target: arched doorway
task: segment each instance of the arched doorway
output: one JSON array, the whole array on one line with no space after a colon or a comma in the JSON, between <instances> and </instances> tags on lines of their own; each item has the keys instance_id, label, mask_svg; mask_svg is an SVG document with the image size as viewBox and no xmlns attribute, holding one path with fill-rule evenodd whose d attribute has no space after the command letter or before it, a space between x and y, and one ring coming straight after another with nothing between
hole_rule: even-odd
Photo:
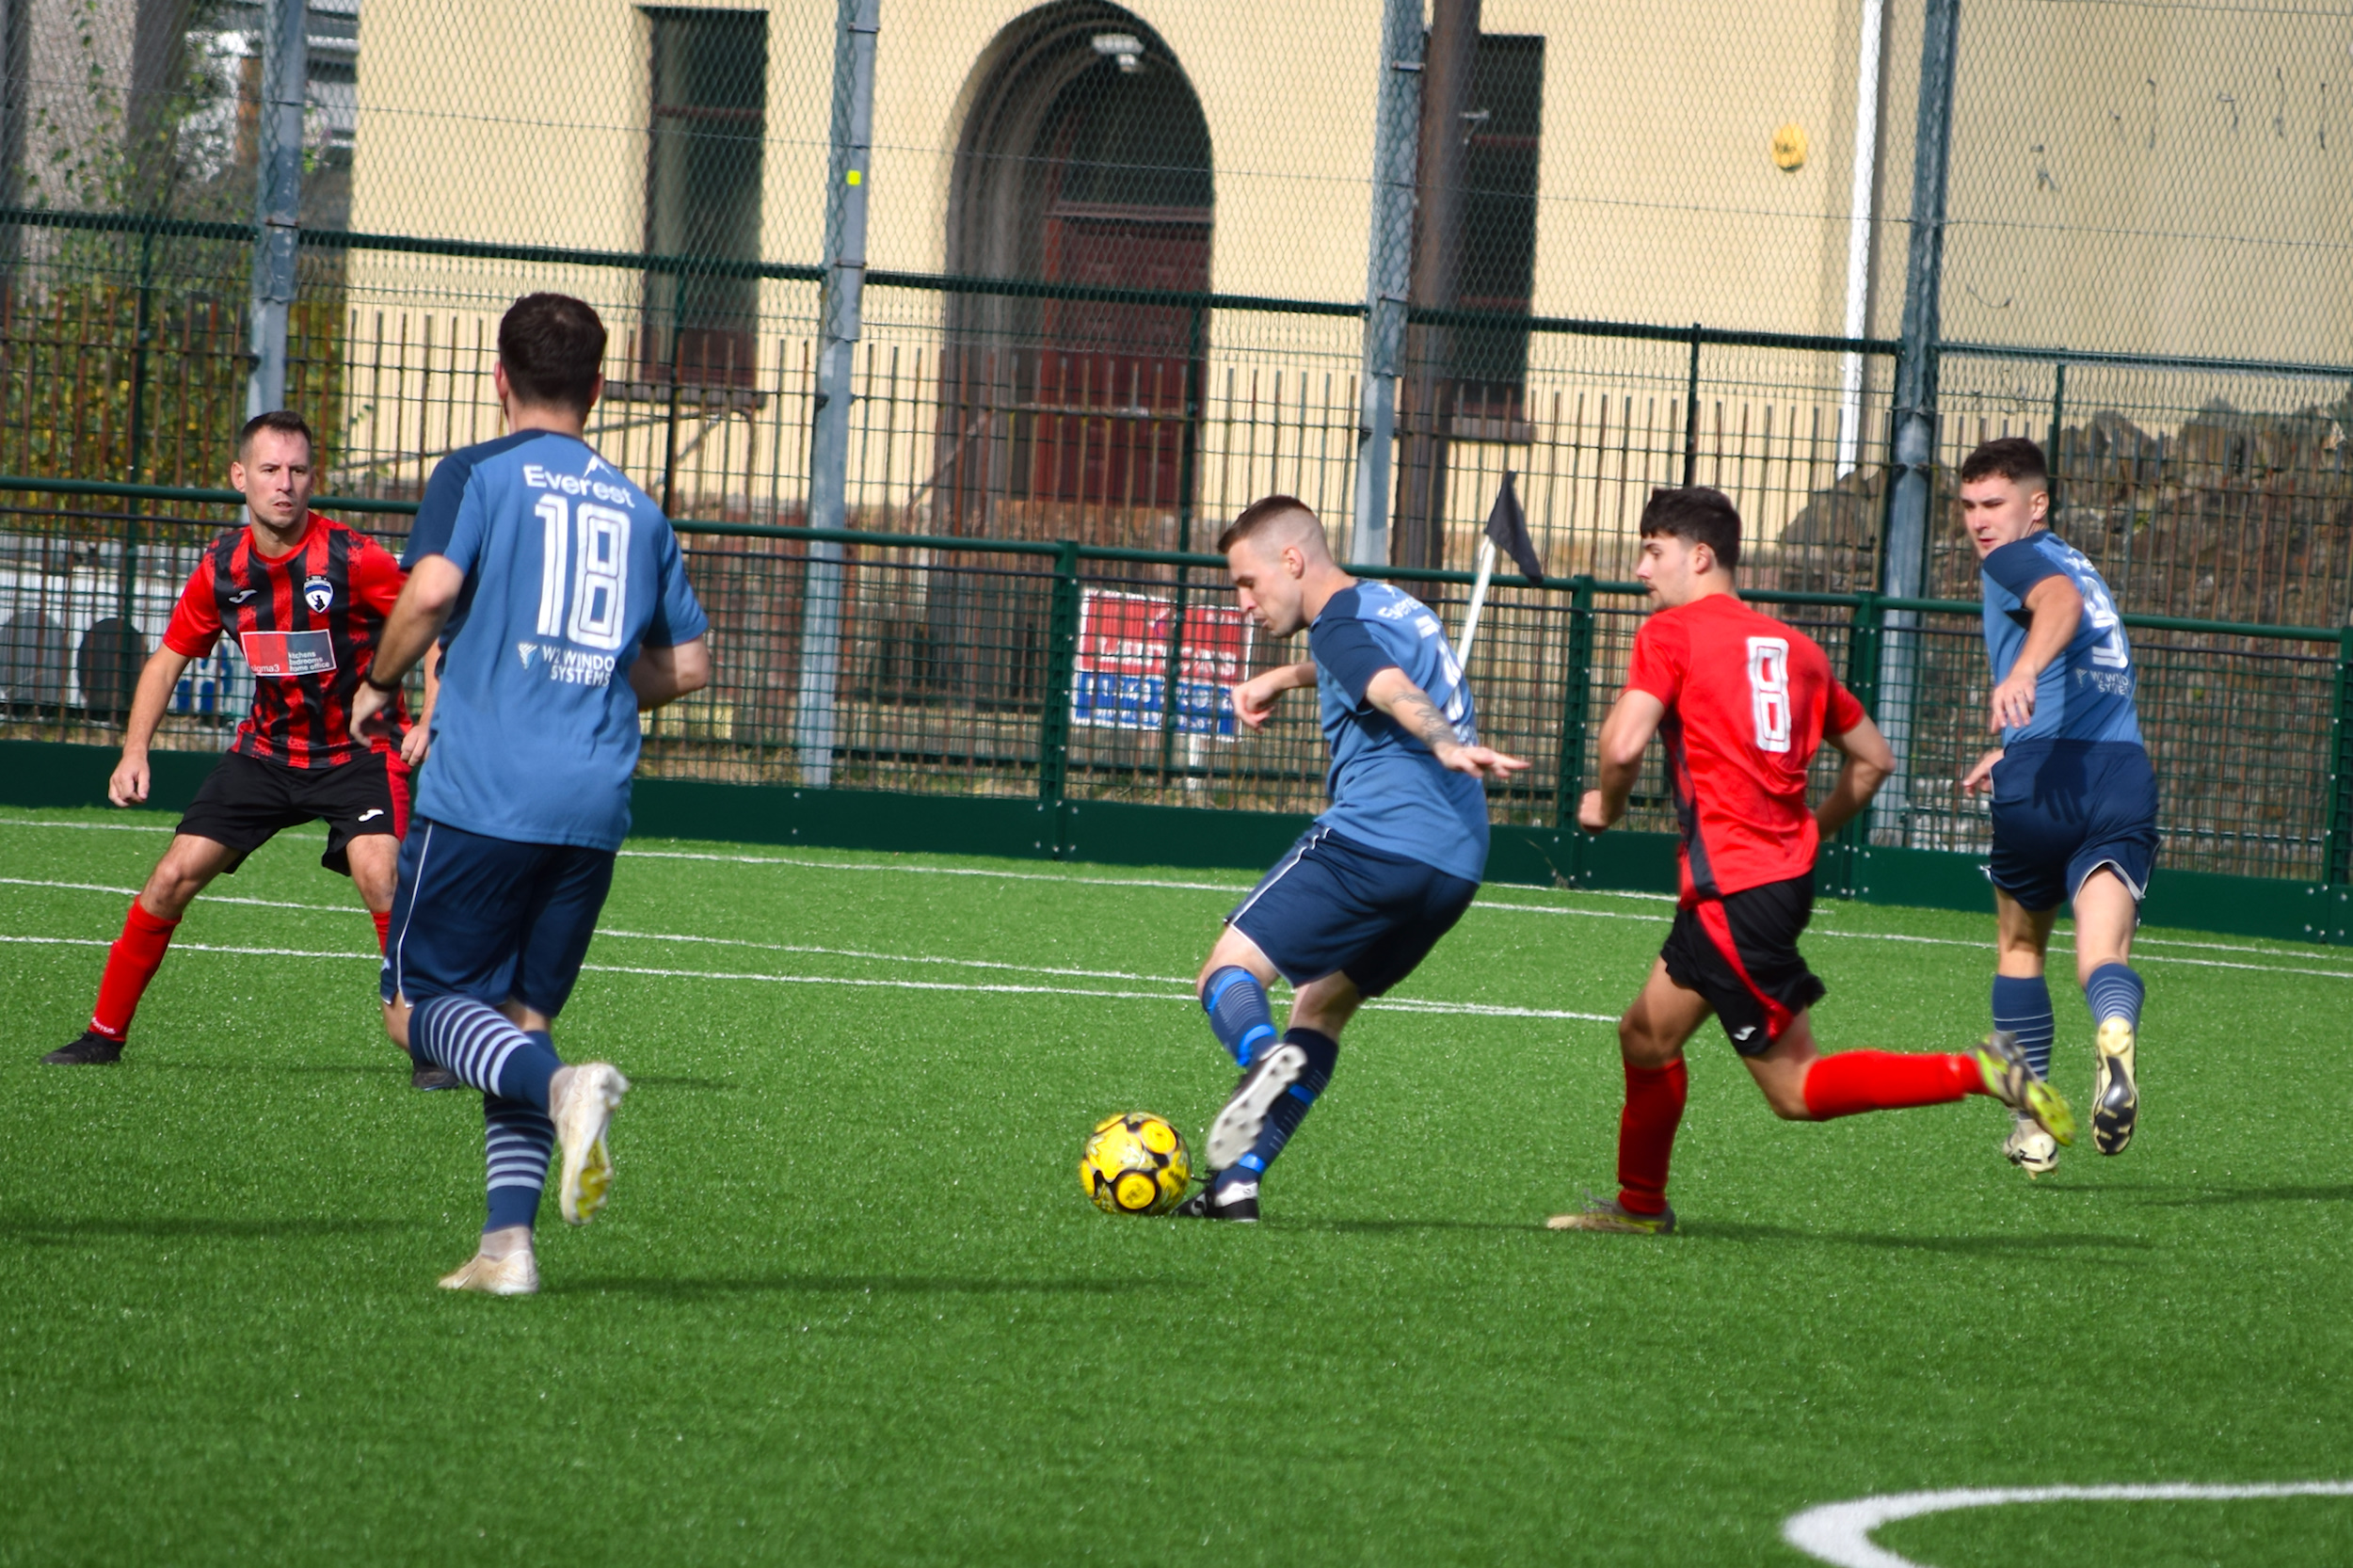
<instances>
[{"instance_id":1,"label":"arched doorway","mask_svg":"<svg viewBox=\"0 0 2353 1568\"><path fill-rule=\"evenodd\" d=\"M1029 13L1001 31L976 67L967 91L949 212L948 270L991 283L991 292L952 294L943 369L941 495L958 530L1131 535L1151 512L1171 521L1187 498L1207 313L1196 309L1059 295L1050 285L1200 294L1209 288L1213 195L1209 128L1188 79L1160 38L1130 12L1091 0L1067 0Z\"/></svg>"}]
</instances>

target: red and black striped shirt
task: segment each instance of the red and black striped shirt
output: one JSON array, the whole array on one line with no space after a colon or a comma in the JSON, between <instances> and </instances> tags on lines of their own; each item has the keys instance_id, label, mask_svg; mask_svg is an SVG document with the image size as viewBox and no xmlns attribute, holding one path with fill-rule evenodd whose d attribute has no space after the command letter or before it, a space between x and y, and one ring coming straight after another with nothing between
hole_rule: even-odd
<instances>
[{"instance_id":1,"label":"red and black striped shirt","mask_svg":"<svg viewBox=\"0 0 2353 1568\"><path fill-rule=\"evenodd\" d=\"M406 576L393 556L368 537L313 511L300 544L273 559L257 550L250 526L224 535L210 547L183 591L163 640L172 650L193 659L208 655L224 633L232 634L256 679L253 709L238 728L231 749L261 760L303 769L338 766L369 750L391 750L386 742L356 743L349 729L349 701L374 653ZM391 708L395 734L405 733L408 720L397 696Z\"/></svg>"}]
</instances>

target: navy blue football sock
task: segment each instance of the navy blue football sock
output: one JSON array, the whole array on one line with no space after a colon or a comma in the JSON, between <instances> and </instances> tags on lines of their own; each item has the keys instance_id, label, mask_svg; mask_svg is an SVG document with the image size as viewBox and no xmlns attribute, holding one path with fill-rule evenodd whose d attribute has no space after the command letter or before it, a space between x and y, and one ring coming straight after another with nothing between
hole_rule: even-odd
<instances>
[{"instance_id":1,"label":"navy blue football sock","mask_svg":"<svg viewBox=\"0 0 2353 1568\"><path fill-rule=\"evenodd\" d=\"M427 999L416 1004L409 1018L412 1055L446 1068L464 1082L488 1094L523 1102L544 1112L548 1108L550 1080L562 1064L546 1034L528 1035L493 1008L472 998L446 995Z\"/></svg>"},{"instance_id":2,"label":"navy blue football sock","mask_svg":"<svg viewBox=\"0 0 2353 1568\"><path fill-rule=\"evenodd\" d=\"M535 1224L555 1139L552 1122L544 1111L523 1102L486 1094L484 1101L488 1175L488 1210L485 1232Z\"/></svg>"},{"instance_id":3,"label":"navy blue football sock","mask_svg":"<svg viewBox=\"0 0 2353 1568\"><path fill-rule=\"evenodd\" d=\"M1282 1150L1331 1080L1339 1051L1338 1041L1317 1031L1293 1026L1283 1037L1285 1044L1300 1046L1308 1058L1298 1080L1272 1107L1257 1143L1231 1167L1218 1175L1215 1191L1221 1197L1241 1182L1255 1185Z\"/></svg>"},{"instance_id":4,"label":"navy blue football sock","mask_svg":"<svg viewBox=\"0 0 2353 1568\"><path fill-rule=\"evenodd\" d=\"M2055 1029L2053 1007L2043 976L2016 977L1996 974L1992 984L1992 1013L1994 1029L2015 1032L2032 1071L2039 1077L2048 1078Z\"/></svg>"},{"instance_id":5,"label":"navy blue football sock","mask_svg":"<svg viewBox=\"0 0 2353 1568\"><path fill-rule=\"evenodd\" d=\"M2121 1018L2137 1032L2145 989L2142 980L2134 969L2121 963L2109 963L2096 968L2086 984L2086 994L2096 1027L2111 1018Z\"/></svg>"},{"instance_id":6,"label":"navy blue football sock","mask_svg":"<svg viewBox=\"0 0 2353 1568\"><path fill-rule=\"evenodd\" d=\"M1213 972L1203 986L1201 1000L1214 1033L1241 1067L1247 1069L1262 1048L1274 1037L1270 1003L1264 987L1250 970L1230 965Z\"/></svg>"}]
</instances>

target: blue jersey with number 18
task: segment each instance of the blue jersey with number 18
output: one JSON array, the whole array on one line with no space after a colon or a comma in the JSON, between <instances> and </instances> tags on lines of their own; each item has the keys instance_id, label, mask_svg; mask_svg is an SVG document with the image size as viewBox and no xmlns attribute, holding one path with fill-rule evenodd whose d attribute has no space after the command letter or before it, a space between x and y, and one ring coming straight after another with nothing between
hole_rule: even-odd
<instances>
[{"instance_id":1,"label":"blue jersey with number 18","mask_svg":"<svg viewBox=\"0 0 2353 1568\"><path fill-rule=\"evenodd\" d=\"M642 648L674 646L702 636L708 622L685 578L676 536L657 504L576 437L528 430L445 456L427 486L403 561L410 570L425 556L442 555L467 575L442 638L444 653L429 757L421 776L416 815L509 840L616 849L630 827L630 782L639 753L638 706L628 675Z\"/></svg>"}]
</instances>

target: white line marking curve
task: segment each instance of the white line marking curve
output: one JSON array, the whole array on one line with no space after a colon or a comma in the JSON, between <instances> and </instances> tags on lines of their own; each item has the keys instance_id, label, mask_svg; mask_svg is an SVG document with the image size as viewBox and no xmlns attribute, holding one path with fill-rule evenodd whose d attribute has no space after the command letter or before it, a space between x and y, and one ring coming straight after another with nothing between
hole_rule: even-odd
<instances>
[{"instance_id":1,"label":"white line marking curve","mask_svg":"<svg viewBox=\"0 0 2353 1568\"><path fill-rule=\"evenodd\" d=\"M2353 1496L2353 1480L2220 1484L2170 1483L1956 1489L1893 1494L1817 1506L1793 1515L1784 1524L1783 1536L1791 1546L1836 1568L1929 1568L1873 1544L1869 1536L1880 1527L1904 1519L1966 1509L2056 1501L2225 1501L2312 1496Z\"/></svg>"}]
</instances>

